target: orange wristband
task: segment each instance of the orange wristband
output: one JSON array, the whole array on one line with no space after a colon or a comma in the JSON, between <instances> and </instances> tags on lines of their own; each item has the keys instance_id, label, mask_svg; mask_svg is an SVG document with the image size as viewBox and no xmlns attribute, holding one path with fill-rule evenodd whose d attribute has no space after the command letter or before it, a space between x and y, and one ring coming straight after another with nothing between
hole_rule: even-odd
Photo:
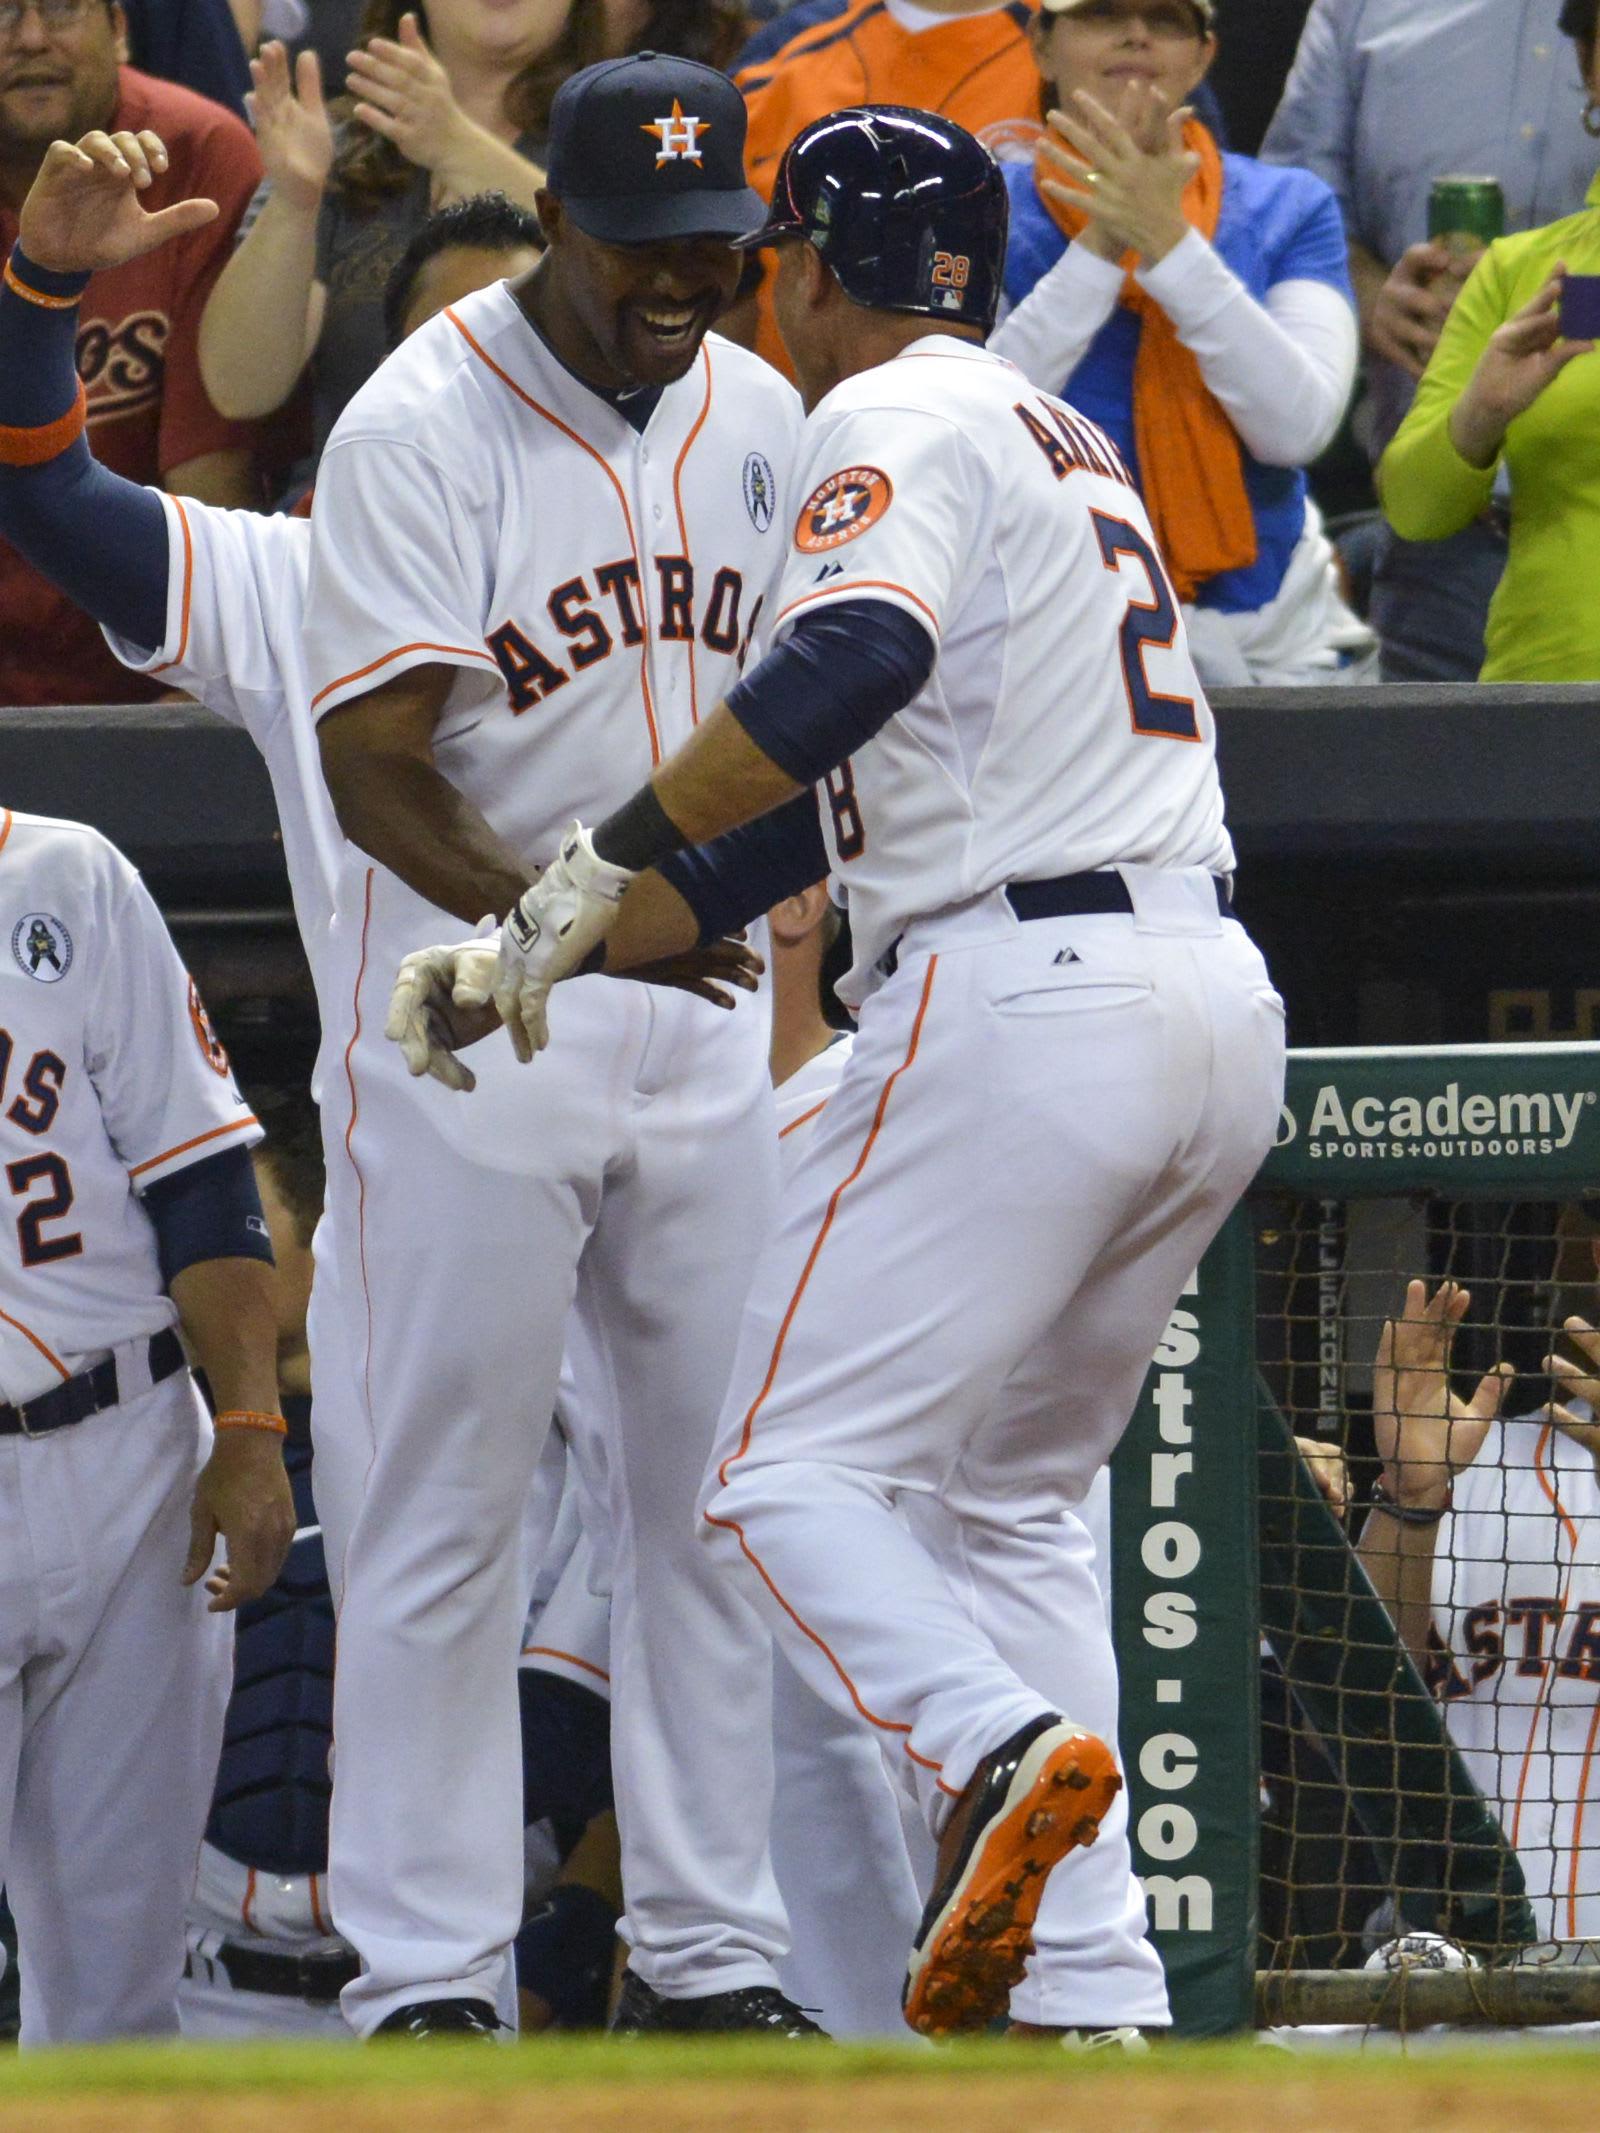
<instances>
[{"instance_id":1,"label":"orange wristband","mask_svg":"<svg viewBox=\"0 0 1600 2133\"><path fill-rule=\"evenodd\" d=\"M41 465L59 456L74 443L86 427L86 394L80 380L74 402L65 413L50 423L29 427L0 426L0 465L19 467Z\"/></svg>"},{"instance_id":2,"label":"orange wristband","mask_svg":"<svg viewBox=\"0 0 1600 2133\"><path fill-rule=\"evenodd\" d=\"M18 296L40 308L54 310L69 310L77 308L81 295L52 295L35 288L20 277L15 271L9 256L3 269L3 280Z\"/></svg>"},{"instance_id":3,"label":"orange wristband","mask_svg":"<svg viewBox=\"0 0 1600 2133\"><path fill-rule=\"evenodd\" d=\"M218 1431L226 1429L254 1429L280 1436L287 1436L287 1424L280 1414L243 1410L227 1410L216 1414L213 1427Z\"/></svg>"}]
</instances>

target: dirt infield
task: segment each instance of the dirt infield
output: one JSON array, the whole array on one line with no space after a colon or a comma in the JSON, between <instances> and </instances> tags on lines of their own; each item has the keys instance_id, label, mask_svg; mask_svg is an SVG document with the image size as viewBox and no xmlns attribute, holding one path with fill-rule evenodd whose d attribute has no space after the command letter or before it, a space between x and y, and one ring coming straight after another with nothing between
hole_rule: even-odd
<instances>
[{"instance_id":1,"label":"dirt infield","mask_svg":"<svg viewBox=\"0 0 1600 2133\"><path fill-rule=\"evenodd\" d=\"M216 2059L201 2065L148 2058L125 2083L95 2054L57 2055L53 2071L36 2058L0 2067L0 2133L341 2133L1058 2133L1364 2133L1503 2133L1508 2124L1538 2127L1538 2133L1591 2133L1600 2119L1600 2054L1518 2048L1422 2057L1304 2058L1259 2051L1177 2051L1132 2065L1048 2060L1043 2065L952 2060L935 2065L814 2059L807 2070L752 2062L720 2072L675 2067L670 2058L635 2058L612 2079L588 2057L565 2064L546 2056L499 2054L493 2070L462 2061L459 2081L441 2081L438 2065L375 2066L366 2054L319 2066L313 2078L298 2079L291 2059L284 2073L249 2083Z\"/></svg>"}]
</instances>

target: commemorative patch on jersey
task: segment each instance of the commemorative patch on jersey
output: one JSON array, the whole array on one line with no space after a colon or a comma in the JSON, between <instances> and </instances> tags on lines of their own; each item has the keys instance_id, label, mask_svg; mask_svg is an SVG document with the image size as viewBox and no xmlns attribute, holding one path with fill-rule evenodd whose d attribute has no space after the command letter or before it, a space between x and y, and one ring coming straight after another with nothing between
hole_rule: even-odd
<instances>
[{"instance_id":1,"label":"commemorative patch on jersey","mask_svg":"<svg viewBox=\"0 0 1600 2133\"><path fill-rule=\"evenodd\" d=\"M189 1017L202 1055L206 1062L219 1077L226 1077L230 1070L230 1061L226 1051L215 1032L194 980L189 977L187 995Z\"/></svg>"},{"instance_id":2,"label":"commemorative patch on jersey","mask_svg":"<svg viewBox=\"0 0 1600 2133\"><path fill-rule=\"evenodd\" d=\"M857 538L880 520L892 501L893 491L888 476L874 467L860 466L841 470L824 481L807 500L799 514L794 533L795 546L805 553L823 553Z\"/></svg>"},{"instance_id":3,"label":"commemorative patch on jersey","mask_svg":"<svg viewBox=\"0 0 1600 2133\"><path fill-rule=\"evenodd\" d=\"M11 937L12 951L18 966L26 976L46 984L57 983L66 976L73 960L73 943L65 925L54 915L30 911L17 922Z\"/></svg>"},{"instance_id":4,"label":"commemorative patch on jersey","mask_svg":"<svg viewBox=\"0 0 1600 2133\"><path fill-rule=\"evenodd\" d=\"M771 464L763 454L753 451L747 455L743 468L742 487L748 515L758 533L765 533L771 525L776 505L776 486Z\"/></svg>"}]
</instances>

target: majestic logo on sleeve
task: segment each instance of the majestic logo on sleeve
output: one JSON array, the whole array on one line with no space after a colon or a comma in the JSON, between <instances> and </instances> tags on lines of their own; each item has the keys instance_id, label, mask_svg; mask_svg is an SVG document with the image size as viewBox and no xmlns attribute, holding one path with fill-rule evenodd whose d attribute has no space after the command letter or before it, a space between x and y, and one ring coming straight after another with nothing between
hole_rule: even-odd
<instances>
[{"instance_id":1,"label":"majestic logo on sleeve","mask_svg":"<svg viewBox=\"0 0 1600 2133\"><path fill-rule=\"evenodd\" d=\"M681 160L698 165L702 163L700 136L710 130L710 124L695 116L685 114L678 99L674 98L671 114L643 124L640 129L655 137L659 144L655 165L658 170L668 161Z\"/></svg>"},{"instance_id":2,"label":"majestic logo on sleeve","mask_svg":"<svg viewBox=\"0 0 1600 2133\"><path fill-rule=\"evenodd\" d=\"M888 476L874 467L859 466L845 469L831 476L817 488L802 507L794 530L795 547L808 554L823 553L853 540L873 526L887 511L894 495Z\"/></svg>"},{"instance_id":3,"label":"majestic logo on sleeve","mask_svg":"<svg viewBox=\"0 0 1600 2133\"><path fill-rule=\"evenodd\" d=\"M73 960L73 944L66 928L58 918L45 913L27 913L19 920L12 933L12 951L18 966L25 975L42 983L55 984L66 976Z\"/></svg>"},{"instance_id":4,"label":"majestic logo on sleeve","mask_svg":"<svg viewBox=\"0 0 1600 2133\"><path fill-rule=\"evenodd\" d=\"M763 454L753 451L745 459L743 471L743 492L748 514L758 533L765 533L771 525L776 505L776 486L771 464Z\"/></svg>"}]
</instances>

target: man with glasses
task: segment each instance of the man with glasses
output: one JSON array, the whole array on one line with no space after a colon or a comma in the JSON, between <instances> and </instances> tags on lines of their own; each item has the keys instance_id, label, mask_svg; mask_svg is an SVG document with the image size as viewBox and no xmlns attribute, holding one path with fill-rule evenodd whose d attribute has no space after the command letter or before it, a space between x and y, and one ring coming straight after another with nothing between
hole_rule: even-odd
<instances>
[{"instance_id":1,"label":"man with glasses","mask_svg":"<svg viewBox=\"0 0 1600 2133\"><path fill-rule=\"evenodd\" d=\"M167 145L170 161L145 198L151 209L196 196L214 199L222 211L214 221L156 252L94 276L81 299L76 363L85 389L89 439L97 457L129 479L222 505L254 503L250 428L219 418L200 382L196 350L199 317L262 170L253 138L236 116L185 89L150 78L126 65L126 22L122 9L103 0L0 0L0 255L8 255L17 236L17 215L52 140L90 133L154 130ZM161 682L131 677L112 656L94 623L0 541L0 703L123 701L160 694Z\"/></svg>"}]
</instances>

